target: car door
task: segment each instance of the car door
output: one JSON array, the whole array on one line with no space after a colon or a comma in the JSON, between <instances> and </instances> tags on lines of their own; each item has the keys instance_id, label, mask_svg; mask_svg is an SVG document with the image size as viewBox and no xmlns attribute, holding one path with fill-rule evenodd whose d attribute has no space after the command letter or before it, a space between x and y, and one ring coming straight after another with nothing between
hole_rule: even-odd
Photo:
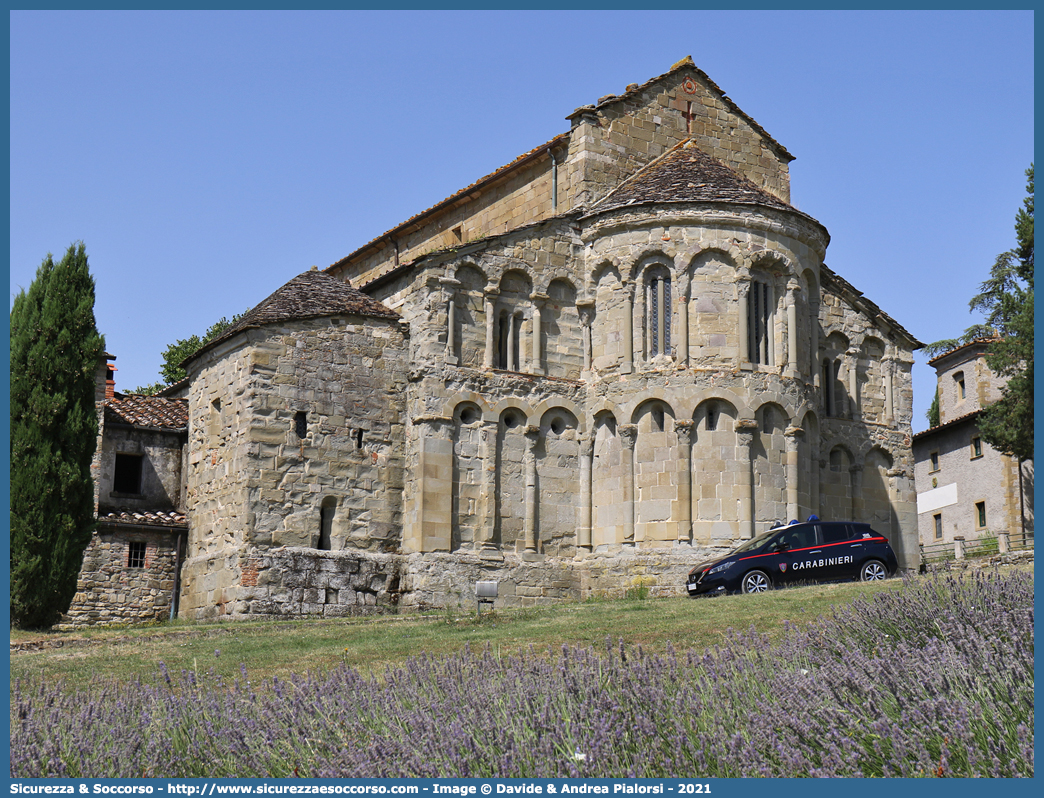
<instances>
[{"instance_id":1,"label":"car door","mask_svg":"<svg viewBox=\"0 0 1044 798\"><path fill-rule=\"evenodd\" d=\"M825 562L820 578L826 580L838 580L854 578L858 572L859 565L864 556L864 543L857 537L854 525L846 523L828 523L820 525L820 534L823 545L823 558Z\"/></svg>"},{"instance_id":2,"label":"car door","mask_svg":"<svg viewBox=\"0 0 1044 798\"><path fill-rule=\"evenodd\" d=\"M812 524L800 524L784 530L777 542L782 545L779 560L779 573L777 577L783 583L808 581L822 578L819 574L822 551L816 526Z\"/></svg>"}]
</instances>

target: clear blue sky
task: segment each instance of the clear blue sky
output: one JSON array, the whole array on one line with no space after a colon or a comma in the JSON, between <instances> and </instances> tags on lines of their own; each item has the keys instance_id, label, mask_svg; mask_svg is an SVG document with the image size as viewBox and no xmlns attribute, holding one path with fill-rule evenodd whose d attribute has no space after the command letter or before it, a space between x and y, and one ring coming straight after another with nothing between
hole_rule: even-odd
<instances>
[{"instance_id":1,"label":"clear blue sky","mask_svg":"<svg viewBox=\"0 0 1044 798\"><path fill-rule=\"evenodd\" d=\"M966 306L998 254L1014 246L1014 216L1024 196L1024 171L1033 159L1033 16L1031 12L713 12L702 11L346 12L11 12L11 293L29 285L42 258L83 239L97 283L96 319L118 368L117 387L124 391L156 381L164 346L256 304L288 279L314 265L327 266L398 223L565 130L571 110L664 72L686 54L797 158L791 165L793 203L826 225L832 237L825 262L924 342L955 336L975 320ZM935 375L920 356L915 372L915 431L923 429Z\"/></svg>"}]
</instances>

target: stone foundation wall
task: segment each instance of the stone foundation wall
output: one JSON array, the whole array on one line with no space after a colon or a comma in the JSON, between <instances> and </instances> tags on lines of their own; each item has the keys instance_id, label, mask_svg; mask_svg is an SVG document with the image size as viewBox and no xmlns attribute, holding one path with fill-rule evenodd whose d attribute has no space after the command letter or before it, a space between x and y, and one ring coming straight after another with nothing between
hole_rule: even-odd
<instances>
[{"instance_id":1,"label":"stone foundation wall","mask_svg":"<svg viewBox=\"0 0 1044 798\"><path fill-rule=\"evenodd\" d=\"M592 596L622 597L629 588L645 587L651 596L684 595L687 572L698 562L725 550L694 547L636 551L632 550L598 553L576 559L527 554L492 555L463 553L385 554L352 550L332 552L293 547L264 552L258 551L228 557L226 574L234 574L235 585L222 591L221 602L190 607L186 601L182 616L200 619L227 616L238 618L343 617L393 611L397 606L412 611L476 606L475 590L477 581L498 581L500 591L494 607L520 607L582 600Z\"/></svg>"},{"instance_id":2,"label":"stone foundation wall","mask_svg":"<svg viewBox=\"0 0 1044 798\"><path fill-rule=\"evenodd\" d=\"M166 531L128 529L108 530L102 527L93 537L85 553L72 606L58 628L67 629L165 620L169 618L174 589L177 536ZM128 567L129 546L132 541L146 543L144 568Z\"/></svg>"}]
</instances>

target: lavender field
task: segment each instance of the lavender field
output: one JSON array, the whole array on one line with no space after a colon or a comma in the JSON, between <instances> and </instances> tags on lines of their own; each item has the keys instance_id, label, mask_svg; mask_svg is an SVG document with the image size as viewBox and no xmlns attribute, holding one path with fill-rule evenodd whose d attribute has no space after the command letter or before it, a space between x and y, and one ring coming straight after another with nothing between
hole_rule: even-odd
<instances>
[{"instance_id":1,"label":"lavender field","mask_svg":"<svg viewBox=\"0 0 1044 798\"><path fill-rule=\"evenodd\" d=\"M673 651L657 657L608 639L601 650L567 648L502 659L487 651L440 658L419 657L372 679L346 667L285 681L251 682L248 662L235 682L200 673L158 674L155 681L77 691L19 680L12 688L11 769L12 777L277 777L508 777L977 776L1022 777L1033 776L1033 576L1017 573L912 580L901 590L858 601L810 625L790 627L782 642L773 646L755 634L734 635L730 644L706 651Z\"/></svg>"}]
</instances>

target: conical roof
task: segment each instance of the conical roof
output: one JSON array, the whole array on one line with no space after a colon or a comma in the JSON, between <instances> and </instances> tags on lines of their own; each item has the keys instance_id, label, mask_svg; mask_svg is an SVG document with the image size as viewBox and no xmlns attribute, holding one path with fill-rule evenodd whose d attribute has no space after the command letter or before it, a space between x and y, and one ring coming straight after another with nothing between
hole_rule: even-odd
<instances>
[{"instance_id":1,"label":"conical roof","mask_svg":"<svg viewBox=\"0 0 1044 798\"><path fill-rule=\"evenodd\" d=\"M398 313L353 287L347 282L314 268L293 278L253 308L220 336L207 344L184 362L189 361L223 341L244 330L287 321L330 316L353 315L391 319L401 318Z\"/></svg>"},{"instance_id":2,"label":"conical roof","mask_svg":"<svg viewBox=\"0 0 1044 798\"><path fill-rule=\"evenodd\" d=\"M589 213L597 213L634 204L680 202L722 202L752 204L790 211L796 211L792 206L764 190L717 159L702 151L691 139L687 139L645 166L592 206Z\"/></svg>"}]
</instances>

